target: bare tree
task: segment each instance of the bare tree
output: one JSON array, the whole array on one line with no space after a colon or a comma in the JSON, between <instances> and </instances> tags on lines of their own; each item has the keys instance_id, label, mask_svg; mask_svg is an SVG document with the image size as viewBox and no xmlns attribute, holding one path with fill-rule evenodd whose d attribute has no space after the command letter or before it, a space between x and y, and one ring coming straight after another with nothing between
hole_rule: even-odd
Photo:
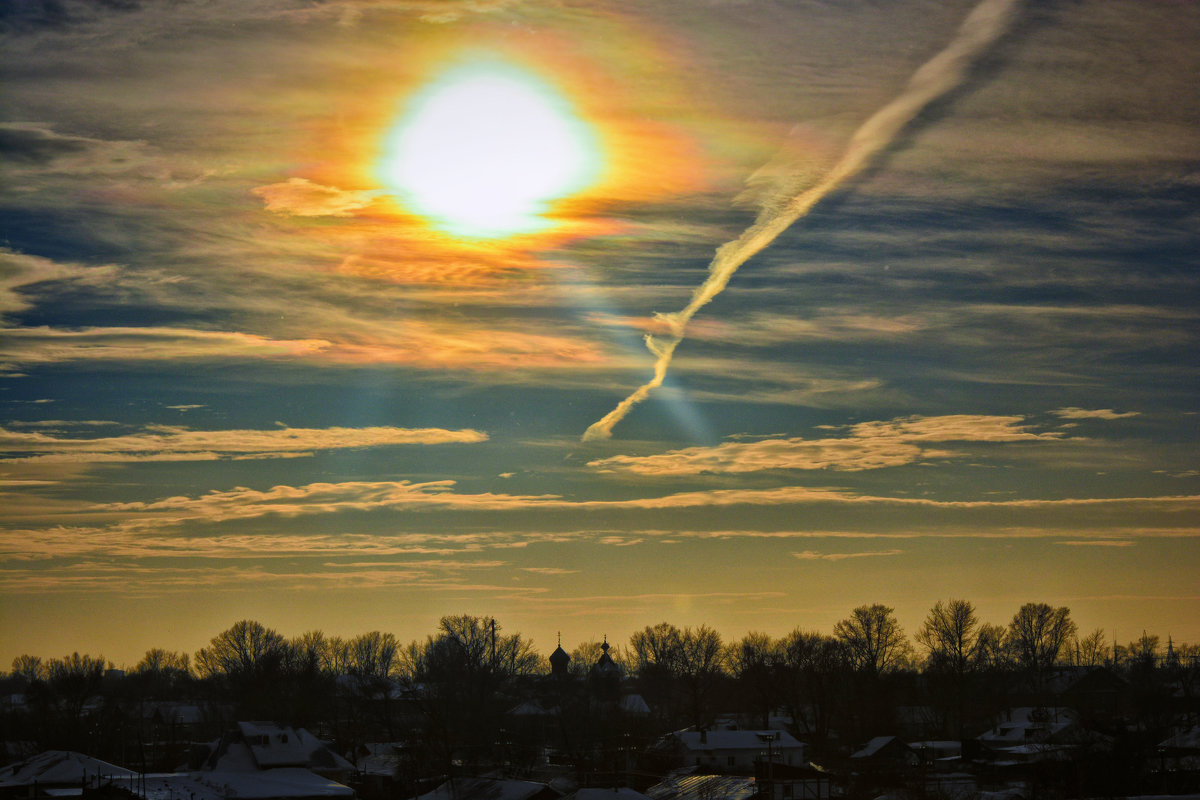
<instances>
[{"instance_id":1,"label":"bare tree","mask_svg":"<svg viewBox=\"0 0 1200 800\"><path fill-rule=\"evenodd\" d=\"M398 652L399 675L418 699L424 720L421 742L430 763L439 765L444 774L453 774L460 764L471 770L495 749L504 709L503 692L514 679L544 671L540 660L531 643L518 634L504 635L494 618L461 615L442 617L437 636L429 636L423 644L415 642Z\"/></svg>"},{"instance_id":2,"label":"bare tree","mask_svg":"<svg viewBox=\"0 0 1200 800\"><path fill-rule=\"evenodd\" d=\"M855 670L868 675L877 675L902 665L911 652L911 647L894 613L894 609L881 604L856 607L849 617L836 623L834 629L834 634L845 646L850 663Z\"/></svg>"},{"instance_id":3,"label":"bare tree","mask_svg":"<svg viewBox=\"0 0 1200 800\"><path fill-rule=\"evenodd\" d=\"M713 690L725 672L725 650L719 632L707 626L680 629L669 623L664 622L633 633L630 643L635 668L644 691L650 696L652 705L663 710L665 716L670 717L684 708L693 725L702 726L707 723L709 701Z\"/></svg>"},{"instance_id":4,"label":"bare tree","mask_svg":"<svg viewBox=\"0 0 1200 800\"><path fill-rule=\"evenodd\" d=\"M197 672L202 676L245 676L270 671L277 671L282 664L287 651L286 641L279 634L257 622L243 619L211 639L209 647L196 651L195 662Z\"/></svg>"},{"instance_id":5,"label":"bare tree","mask_svg":"<svg viewBox=\"0 0 1200 800\"><path fill-rule=\"evenodd\" d=\"M156 673L160 674L175 673L190 674L191 669L189 653L172 651L160 648L151 648L145 652L143 657L131 671L135 673Z\"/></svg>"},{"instance_id":6,"label":"bare tree","mask_svg":"<svg viewBox=\"0 0 1200 800\"><path fill-rule=\"evenodd\" d=\"M778 678L781 698L793 720L796 734L806 734L816 743L823 743L828 739L830 726L837 713L838 691L844 667L844 649L838 640L823 634L795 629L780 641L780 662L778 666Z\"/></svg>"},{"instance_id":7,"label":"bare tree","mask_svg":"<svg viewBox=\"0 0 1200 800\"><path fill-rule=\"evenodd\" d=\"M644 694L657 713L668 719L675 717L680 706L678 695L678 677L682 660L682 631L670 623L663 622L634 633L629 640L633 661L633 666Z\"/></svg>"},{"instance_id":8,"label":"bare tree","mask_svg":"<svg viewBox=\"0 0 1200 800\"><path fill-rule=\"evenodd\" d=\"M974 660L976 670L992 671L1004 669L1008 667L1010 663L1009 653L1006 641L1008 631L1003 626L985 622L980 625L977 633Z\"/></svg>"},{"instance_id":9,"label":"bare tree","mask_svg":"<svg viewBox=\"0 0 1200 800\"><path fill-rule=\"evenodd\" d=\"M779 669L783 660L781 643L763 632L749 632L742 639L729 646L726 661L731 671L757 712L761 714L762 728L768 728L770 709L780 701L778 687Z\"/></svg>"},{"instance_id":10,"label":"bare tree","mask_svg":"<svg viewBox=\"0 0 1200 800\"><path fill-rule=\"evenodd\" d=\"M26 654L22 654L14 658L12 664L12 675L21 677L30 683L37 681L45 680L47 676L47 667L40 657Z\"/></svg>"},{"instance_id":11,"label":"bare tree","mask_svg":"<svg viewBox=\"0 0 1200 800\"><path fill-rule=\"evenodd\" d=\"M681 660L679 666L679 676L687 694L689 710L694 726L709 725L711 713L710 707L713 693L725 673L725 650L720 634L713 628L703 625L696 628L685 628L681 637Z\"/></svg>"},{"instance_id":12,"label":"bare tree","mask_svg":"<svg viewBox=\"0 0 1200 800\"><path fill-rule=\"evenodd\" d=\"M974 606L969 601L953 599L947 602L937 601L930 611L915 637L917 642L926 650L929 668L948 672L961 676L968 672L974 665L980 625Z\"/></svg>"},{"instance_id":13,"label":"bare tree","mask_svg":"<svg viewBox=\"0 0 1200 800\"><path fill-rule=\"evenodd\" d=\"M977 665L980 623L974 607L968 600L951 600L947 602L936 601L916 635L916 640L926 651L927 678L933 691L931 706L943 714L943 725L962 735L965 722L967 698L971 673Z\"/></svg>"},{"instance_id":14,"label":"bare tree","mask_svg":"<svg viewBox=\"0 0 1200 800\"><path fill-rule=\"evenodd\" d=\"M331 641L321 630L311 630L291 639L287 643L287 652L288 668L290 672L307 675L331 673Z\"/></svg>"},{"instance_id":15,"label":"bare tree","mask_svg":"<svg viewBox=\"0 0 1200 800\"><path fill-rule=\"evenodd\" d=\"M1152 669L1156 664L1159 651L1160 639L1158 635L1144 632L1139 638L1130 642L1122 648L1118 648L1119 652L1119 660L1125 667L1141 669Z\"/></svg>"},{"instance_id":16,"label":"bare tree","mask_svg":"<svg viewBox=\"0 0 1200 800\"><path fill-rule=\"evenodd\" d=\"M1071 649L1071 659L1074 666L1089 667L1095 667L1103 664L1107 657L1109 652L1106 634L1102 628L1095 628L1092 632L1083 637L1075 637Z\"/></svg>"},{"instance_id":17,"label":"bare tree","mask_svg":"<svg viewBox=\"0 0 1200 800\"><path fill-rule=\"evenodd\" d=\"M289 681L288 663L290 655L288 644L280 634L255 621L242 620L212 638L208 646L197 651L194 660L195 668L204 685L217 688L227 687L235 703L235 712L244 718L285 719L293 716L295 696Z\"/></svg>"},{"instance_id":18,"label":"bare tree","mask_svg":"<svg viewBox=\"0 0 1200 800\"><path fill-rule=\"evenodd\" d=\"M393 634L374 631L354 637L348 642L349 664L349 673L363 680L378 682L389 681L398 665L399 642Z\"/></svg>"},{"instance_id":19,"label":"bare tree","mask_svg":"<svg viewBox=\"0 0 1200 800\"><path fill-rule=\"evenodd\" d=\"M56 698L70 737L78 735L84 707L89 699L99 691L104 675L107 663L103 656L93 657L76 652L61 659L51 659L47 666L47 681L51 691Z\"/></svg>"},{"instance_id":20,"label":"bare tree","mask_svg":"<svg viewBox=\"0 0 1200 800\"><path fill-rule=\"evenodd\" d=\"M634 658L635 669L640 673L649 670L665 670L671 673L678 671L682 655L682 632L670 623L663 622L653 626L648 626L641 631L636 632L631 636L630 643Z\"/></svg>"},{"instance_id":21,"label":"bare tree","mask_svg":"<svg viewBox=\"0 0 1200 800\"><path fill-rule=\"evenodd\" d=\"M1076 633L1076 625L1070 618L1070 609L1064 606L1055 608L1045 603L1027 603L1020 608L1009 625L1007 641L1018 664L1036 677L1043 676L1054 664L1065 647Z\"/></svg>"}]
</instances>

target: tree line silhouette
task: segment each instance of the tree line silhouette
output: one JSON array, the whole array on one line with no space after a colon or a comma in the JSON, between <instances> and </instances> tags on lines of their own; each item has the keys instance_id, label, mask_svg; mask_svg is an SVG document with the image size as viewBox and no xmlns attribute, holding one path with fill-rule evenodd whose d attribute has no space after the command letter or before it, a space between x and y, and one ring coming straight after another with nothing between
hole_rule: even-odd
<instances>
[{"instance_id":1,"label":"tree line silhouette","mask_svg":"<svg viewBox=\"0 0 1200 800\"><path fill-rule=\"evenodd\" d=\"M772 715L782 713L816 758L844 756L851 744L896 730L903 708L922 707L928 729L939 738L966 739L989 727L996 715L1012 705L1057 706L1059 675L1103 667L1129 685L1127 705L1093 724L1115 728L1135 719L1146 741L1169 727L1182 709L1196 713L1195 697L1178 697L1194 688L1200 648L1146 634L1121 646L1098 629L1081 635L1067 608L1026 602L1005 626L982 621L971 601L937 601L911 638L904 632L892 608L878 603L855 608L828 633L796 629L779 638L755 631L728 642L709 625L680 628L666 621L637 631L623 646L587 640L573 649L566 674L551 674L550 661L519 633L508 633L490 616L446 616L426 638L403 645L393 634L374 630L347 639L312 630L290 639L254 620L239 620L192 655L152 647L134 667L118 671L101 656L73 654L61 659L19 655L3 680L4 697L24 697L3 707L3 736L12 758L14 743L35 743L38 749L74 749L144 770L170 770L188 761L191 743L216 738L235 720L268 720L312 730L354 761L371 741L401 743L411 782L498 766L519 775L548 751L580 771L629 768L663 732L690 726L705 729L720 719L737 718L744 727L769 727ZM604 653L614 661L623 680L609 684L593 668ZM620 699L634 693L645 700L649 713L630 713ZM511 713L520 704L554 713ZM186 705L190 719L176 713Z\"/></svg>"}]
</instances>

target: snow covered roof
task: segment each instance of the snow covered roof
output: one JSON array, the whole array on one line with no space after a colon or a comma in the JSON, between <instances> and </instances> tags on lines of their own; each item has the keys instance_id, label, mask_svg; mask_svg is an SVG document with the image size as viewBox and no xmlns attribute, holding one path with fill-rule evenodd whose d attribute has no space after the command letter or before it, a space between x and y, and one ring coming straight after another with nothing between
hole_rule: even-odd
<instances>
[{"instance_id":1,"label":"snow covered roof","mask_svg":"<svg viewBox=\"0 0 1200 800\"><path fill-rule=\"evenodd\" d=\"M688 751L741 750L766 750L768 746L762 737L770 737L772 741L771 747L776 750L795 748L802 748L803 744L785 731L727 730L712 730L703 732L697 731L682 731L676 735Z\"/></svg>"},{"instance_id":2,"label":"snow covered roof","mask_svg":"<svg viewBox=\"0 0 1200 800\"><path fill-rule=\"evenodd\" d=\"M146 704L143 708L143 718L150 719L156 717L165 724L189 725L200 724L203 720L203 712L197 705L165 701Z\"/></svg>"},{"instance_id":3,"label":"snow covered roof","mask_svg":"<svg viewBox=\"0 0 1200 800\"><path fill-rule=\"evenodd\" d=\"M510 709L507 713L511 716L547 716L552 714L552 712L544 708L535 700L531 701L525 701Z\"/></svg>"},{"instance_id":4,"label":"snow covered roof","mask_svg":"<svg viewBox=\"0 0 1200 800\"><path fill-rule=\"evenodd\" d=\"M224 800L235 797L239 800L295 800L311 798L318 800L353 798L354 792L349 787L321 777L304 768L288 767L253 772L220 770L185 773L148 775L145 780L144 800L177 800L183 796L195 800Z\"/></svg>"},{"instance_id":5,"label":"snow covered roof","mask_svg":"<svg viewBox=\"0 0 1200 800\"><path fill-rule=\"evenodd\" d=\"M27 760L0 768L0 787L30 786L36 783L40 786L55 785L81 787L85 779L90 786L97 786L101 779L111 778L126 779L137 774L133 771L72 751L53 750L44 752Z\"/></svg>"},{"instance_id":6,"label":"snow covered roof","mask_svg":"<svg viewBox=\"0 0 1200 800\"><path fill-rule=\"evenodd\" d=\"M716 797L725 800L747 800L756 794L756 785L753 778L717 775L676 775L648 789L645 794L652 800L711 800Z\"/></svg>"},{"instance_id":7,"label":"snow covered roof","mask_svg":"<svg viewBox=\"0 0 1200 800\"><path fill-rule=\"evenodd\" d=\"M569 796L568 800L650 800L648 796L627 787L614 787L612 788L583 788Z\"/></svg>"},{"instance_id":8,"label":"snow covered roof","mask_svg":"<svg viewBox=\"0 0 1200 800\"><path fill-rule=\"evenodd\" d=\"M213 771L196 773L197 780L204 785L224 791L224 796L242 799L296 798L347 798L355 796L353 790L341 784L319 776L306 769L295 767L282 767L250 773Z\"/></svg>"},{"instance_id":9,"label":"snow covered roof","mask_svg":"<svg viewBox=\"0 0 1200 800\"><path fill-rule=\"evenodd\" d=\"M231 743L219 757L214 765L214 769L225 770L267 769L278 767L300 767L330 770L353 771L353 765L332 751L322 742L306 730L280 726L274 723L245 721L237 723L244 748L239 748L236 743ZM248 749L253 762L249 765L245 764L244 749Z\"/></svg>"},{"instance_id":10,"label":"snow covered roof","mask_svg":"<svg viewBox=\"0 0 1200 800\"><path fill-rule=\"evenodd\" d=\"M1005 718L994 727L977 737L979 741L994 747L1023 744L1030 740L1045 741L1074 724L1077 719L1076 713L1070 709L1061 707L1051 708L1018 707L1006 712Z\"/></svg>"},{"instance_id":11,"label":"snow covered roof","mask_svg":"<svg viewBox=\"0 0 1200 800\"><path fill-rule=\"evenodd\" d=\"M851 758L861 759L866 758L870 758L876 755L887 746L898 741L896 737L891 735L876 737L872 739L861 749L851 755ZM906 749L908 746L900 742L900 746Z\"/></svg>"},{"instance_id":12,"label":"snow covered roof","mask_svg":"<svg viewBox=\"0 0 1200 800\"><path fill-rule=\"evenodd\" d=\"M908 743L909 748L916 752L922 753L927 756L940 759L961 756L962 750L962 742L957 740L929 740Z\"/></svg>"},{"instance_id":13,"label":"snow covered roof","mask_svg":"<svg viewBox=\"0 0 1200 800\"><path fill-rule=\"evenodd\" d=\"M650 714L650 708L642 696L638 694L627 694L620 700L619 707L623 712L631 714Z\"/></svg>"},{"instance_id":14,"label":"snow covered roof","mask_svg":"<svg viewBox=\"0 0 1200 800\"><path fill-rule=\"evenodd\" d=\"M549 791L556 796L562 795L546 784L528 781L475 778L468 778L444 783L432 791L421 796L418 800L457 800L469 798L469 800L528 800Z\"/></svg>"},{"instance_id":15,"label":"snow covered roof","mask_svg":"<svg viewBox=\"0 0 1200 800\"><path fill-rule=\"evenodd\" d=\"M1200 750L1200 725L1193 727L1189 730L1179 732L1158 744L1159 747L1172 749L1195 750Z\"/></svg>"}]
</instances>

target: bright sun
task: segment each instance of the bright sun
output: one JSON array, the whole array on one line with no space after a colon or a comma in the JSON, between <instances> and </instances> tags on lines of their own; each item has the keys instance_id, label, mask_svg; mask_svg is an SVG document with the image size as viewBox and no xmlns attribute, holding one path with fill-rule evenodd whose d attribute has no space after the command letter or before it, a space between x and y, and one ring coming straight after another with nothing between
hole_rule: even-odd
<instances>
[{"instance_id":1,"label":"bright sun","mask_svg":"<svg viewBox=\"0 0 1200 800\"><path fill-rule=\"evenodd\" d=\"M550 224L544 215L552 202L577 192L597 179L599 157L594 136L561 95L532 75L510 66L488 62L455 68L415 97L385 142L382 179L410 210L423 216L438 227L460 237L495 238L536 231Z\"/></svg>"}]
</instances>

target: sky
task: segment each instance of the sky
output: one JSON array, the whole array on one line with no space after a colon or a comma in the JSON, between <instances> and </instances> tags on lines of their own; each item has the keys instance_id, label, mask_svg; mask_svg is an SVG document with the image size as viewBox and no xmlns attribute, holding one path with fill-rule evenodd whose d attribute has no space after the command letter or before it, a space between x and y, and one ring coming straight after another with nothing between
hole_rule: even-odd
<instances>
[{"instance_id":1,"label":"sky","mask_svg":"<svg viewBox=\"0 0 1200 800\"><path fill-rule=\"evenodd\" d=\"M1200 4L1189 0L661 0L651 3L616 0L18 0L0 6L0 666L23 652L51 658L79 650L132 666L150 646L192 652L239 619L255 619L291 637L315 628L344 637L376 629L422 640L445 614L489 615L547 652L657 624L712 625L730 640L749 632L827 631L862 603L888 604L911 635L938 599L968 598L985 621L1003 625L1027 601L1069 606L1077 626L1128 642L1145 632L1200 642L1200 93Z\"/></svg>"}]
</instances>

